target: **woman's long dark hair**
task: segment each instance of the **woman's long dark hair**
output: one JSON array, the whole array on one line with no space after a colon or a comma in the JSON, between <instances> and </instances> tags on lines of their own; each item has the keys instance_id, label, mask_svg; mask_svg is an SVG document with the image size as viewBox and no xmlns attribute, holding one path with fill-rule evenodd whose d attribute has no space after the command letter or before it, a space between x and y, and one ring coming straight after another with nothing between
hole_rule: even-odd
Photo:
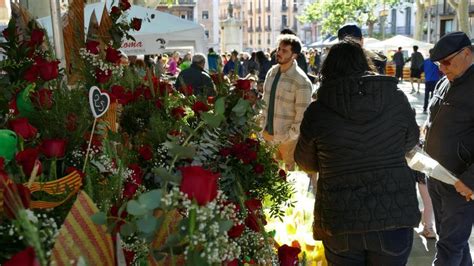
<instances>
[{"instance_id":1,"label":"woman's long dark hair","mask_svg":"<svg viewBox=\"0 0 474 266\"><path fill-rule=\"evenodd\" d=\"M361 45L349 39L346 39L332 46L326 58L323 63L321 71L321 79L322 83L343 77L355 76L362 75L369 71L373 71L373 66L371 66L371 61L367 57Z\"/></svg>"}]
</instances>

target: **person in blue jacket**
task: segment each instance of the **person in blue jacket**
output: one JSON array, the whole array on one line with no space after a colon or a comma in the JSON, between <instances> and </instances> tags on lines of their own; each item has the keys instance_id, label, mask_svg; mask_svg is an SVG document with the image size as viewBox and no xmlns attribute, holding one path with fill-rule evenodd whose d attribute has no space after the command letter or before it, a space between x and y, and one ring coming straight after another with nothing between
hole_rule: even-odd
<instances>
[{"instance_id":1,"label":"person in blue jacket","mask_svg":"<svg viewBox=\"0 0 474 266\"><path fill-rule=\"evenodd\" d=\"M424 62L423 67L425 75L425 93L424 98L423 113L427 114L427 111L428 103L432 96L436 85L440 78L440 74L439 67L428 58L424 60ZM430 49L429 51L430 55L434 49Z\"/></svg>"}]
</instances>

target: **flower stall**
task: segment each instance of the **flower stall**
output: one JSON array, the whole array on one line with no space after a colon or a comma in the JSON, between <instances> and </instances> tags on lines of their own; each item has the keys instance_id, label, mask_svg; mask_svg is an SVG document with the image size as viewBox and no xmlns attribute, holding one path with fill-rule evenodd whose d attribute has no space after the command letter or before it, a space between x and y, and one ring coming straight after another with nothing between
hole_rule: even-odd
<instances>
[{"instance_id":1,"label":"flower stall","mask_svg":"<svg viewBox=\"0 0 474 266\"><path fill-rule=\"evenodd\" d=\"M278 241L280 232L270 225L266 227L267 220L283 221L288 209L295 208L293 182L287 181L287 174L273 158L274 148L259 140L258 114L263 103L249 97L250 83L246 81L228 82L219 74L212 76L217 88L217 95L210 97L194 95L191 86L175 89L169 81L159 79L149 70L143 78L124 64L118 49L123 38L130 37L127 31L140 29L140 18L126 21L121 18L131 6L127 0L119 0L86 37L73 34L77 17L84 1L74 0L71 6L75 8L65 29L67 69L60 69L43 30L23 12L13 16L8 26L2 33L6 41L0 45L8 59L1 62L0 119L0 264L5 265L210 265L293 265L303 258L300 247Z\"/></svg>"}]
</instances>

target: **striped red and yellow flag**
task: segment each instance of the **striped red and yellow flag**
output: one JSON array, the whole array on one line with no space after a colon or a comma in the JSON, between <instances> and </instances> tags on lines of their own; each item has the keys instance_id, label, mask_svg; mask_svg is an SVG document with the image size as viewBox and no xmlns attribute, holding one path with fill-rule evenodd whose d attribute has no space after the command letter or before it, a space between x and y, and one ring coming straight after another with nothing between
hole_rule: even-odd
<instances>
[{"instance_id":1,"label":"striped red and yellow flag","mask_svg":"<svg viewBox=\"0 0 474 266\"><path fill-rule=\"evenodd\" d=\"M68 200L78 192L82 185L82 177L78 171L73 171L68 175L56 180L45 182L34 182L29 185L27 183L23 184L28 187L29 186L31 193L39 191L43 191L49 194L54 195L58 195L63 194L69 191L69 194L61 201L56 202L44 201L32 201L30 204L30 208L35 209L46 209L53 208L59 206Z\"/></svg>"},{"instance_id":2,"label":"striped red and yellow flag","mask_svg":"<svg viewBox=\"0 0 474 266\"><path fill-rule=\"evenodd\" d=\"M111 237L104 225L98 225L93 222L90 217L99 211L88 195L83 191L81 191L66 218L60 230L53 249L51 259L53 265L75 265L80 257L84 259L87 265L94 265L115 266L115 254Z\"/></svg>"}]
</instances>

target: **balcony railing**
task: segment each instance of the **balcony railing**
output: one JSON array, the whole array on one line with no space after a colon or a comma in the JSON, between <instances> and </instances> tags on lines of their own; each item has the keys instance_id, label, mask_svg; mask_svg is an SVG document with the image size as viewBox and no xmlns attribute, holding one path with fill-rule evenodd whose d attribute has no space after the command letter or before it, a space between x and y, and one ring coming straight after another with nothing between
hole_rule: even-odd
<instances>
[{"instance_id":1,"label":"balcony railing","mask_svg":"<svg viewBox=\"0 0 474 266\"><path fill-rule=\"evenodd\" d=\"M288 10L288 6L285 5L281 7L281 11L284 12Z\"/></svg>"},{"instance_id":2,"label":"balcony railing","mask_svg":"<svg viewBox=\"0 0 474 266\"><path fill-rule=\"evenodd\" d=\"M249 9L248 12L249 15L252 15L253 14L253 10L251 9Z\"/></svg>"},{"instance_id":3,"label":"balcony railing","mask_svg":"<svg viewBox=\"0 0 474 266\"><path fill-rule=\"evenodd\" d=\"M247 30L247 32L253 32L253 27L248 27Z\"/></svg>"},{"instance_id":4,"label":"balcony railing","mask_svg":"<svg viewBox=\"0 0 474 266\"><path fill-rule=\"evenodd\" d=\"M260 27L256 27L255 30L257 32L261 32L262 30L262 28Z\"/></svg>"},{"instance_id":5,"label":"balcony railing","mask_svg":"<svg viewBox=\"0 0 474 266\"><path fill-rule=\"evenodd\" d=\"M298 11L298 6L297 5L293 5L293 11L296 12Z\"/></svg>"},{"instance_id":6,"label":"balcony railing","mask_svg":"<svg viewBox=\"0 0 474 266\"><path fill-rule=\"evenodd\" d=\"M267 12L271 11L271 7L269 6L267 6L266 9Z\"/></svg>"},{"instance_id":7,"label":"balcony railing","mask_svg":"<svg viewBox=\"0 0 474 266\"><path fill-rule=\"evenodd\" d=\"M268 27L265 27L265 31L271 31L271 27L270 26L266 26Z\"/></svg>"},{"instance_id":8,"label":"balcony railing","mask_svg":"<svg viewBox=\"0 0 474 266\"><path fill-rule=\"evenodd\" d=\"M261 13L261 8L257 8L256 11L257 14Z\"/></svg>"}]
</instances>

